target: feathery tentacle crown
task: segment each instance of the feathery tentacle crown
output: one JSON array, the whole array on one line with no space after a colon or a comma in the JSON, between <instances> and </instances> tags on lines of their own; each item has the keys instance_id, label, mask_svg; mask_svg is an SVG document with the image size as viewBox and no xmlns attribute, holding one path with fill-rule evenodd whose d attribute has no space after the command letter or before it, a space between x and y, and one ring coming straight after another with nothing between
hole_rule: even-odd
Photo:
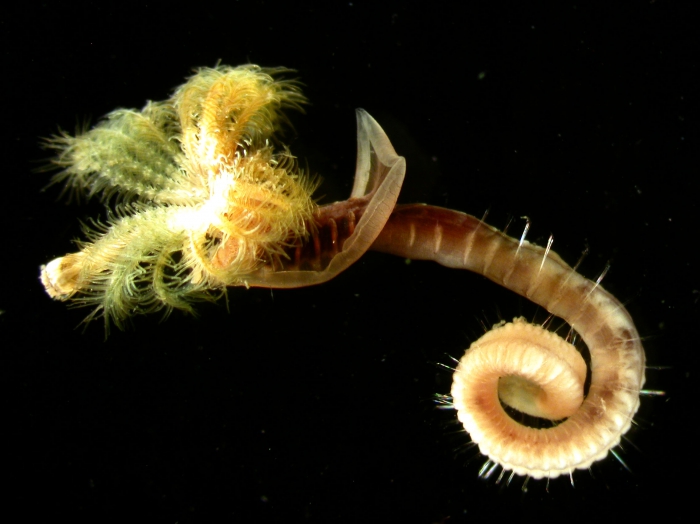
<instances>
[{"instance_id":1,"label":"feathery tentacle crown","mask_svg":"<svg viewBox=\"0 0 700 524\"><path fill-rule=\"evenodd\" d=\"M111 113L93 129L76 137L65 135L51 139L50 146L60 152L54 164L64 169L54 177L54 182L64 182L71 193L99 196L106 203L115 196L116 216L94 230L86 230L89 241L80 243L81 251L55 259L41 269L41 281L53 298L96 307L88 319L99 313L119 326L128 315L175 308L191 311L190 301L217 298L228 285L245 285L245 276L270 258L283 255L283 248L305 236L316 205L311 198L314 184L302 175L289 151L275 152L269 141L285 119L281 111L287 108L299 109L306 101L295 82L276 78L286 69L265 69L252 65L201 69L164 102L149 102L142 111L120 109Z\"/></svg>"}]
</instances>

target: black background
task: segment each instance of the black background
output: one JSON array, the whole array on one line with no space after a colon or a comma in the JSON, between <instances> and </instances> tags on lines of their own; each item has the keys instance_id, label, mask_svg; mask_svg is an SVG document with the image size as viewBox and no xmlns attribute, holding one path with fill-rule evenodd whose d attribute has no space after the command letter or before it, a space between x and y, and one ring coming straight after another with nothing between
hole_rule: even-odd
<instances>
[{"instance_id":1,"label":"black background","mask_svg":"<svg viewBox=\"0 0 700 524\"><path fill-rule=\"evenodd\" d=\"M662 507L680 511L694 502L690 494L697 486L697 406L698 248L699 86L697 17L670 2L466 2L464 8L436 2L329 2L324 4L229 1L129 5L21 3L0 15L3 67L2 280L0 330L2 356L4 463L6 509L19 507L26 523L65 515L100 523L117 517L139 522L454 522L516 515L638 518ZM473 274L371 253L335 280L315 288L280 291L231 289L226 303L200 307L198 319L177 313L161 323L158 315L138 318L127 332L113 331L105 342L102 324L78 325L87 312L49 301L38 280L39 265L72 250L81 219L105 215L101 204L66 205L55 186L42 192L50 175L34 172L48 157L38 139L96 120L116 107L142 107L148 99L163 100L198 66L233 65L249 63L295 68L310 100L306 115L295 114L286 141L310 172L322 175L321 203L346 198L353 182L355 154L355 107L363 107L379 121L409 165L401 202L420 201L483 215L497 228L526 214L533 223L529 239L542 245L553 232L556 252L573 264L587 244L591 249L580 271L593 279L612 261L603 285L627 304L644 340L649 364L670 369L648 371L648 388L666 390L666 398L644 398L638 420L621 452L632 473L610 458L574 475L575 488L566 480L530 482L525 493L519 477L509 487L476 477L484 461L455 422L454 412L436 410L432 395L450 391L450 371L443 368L490 324L519 315L539 320L544 314L532 304Z\"/></svg>"}]
</instances>

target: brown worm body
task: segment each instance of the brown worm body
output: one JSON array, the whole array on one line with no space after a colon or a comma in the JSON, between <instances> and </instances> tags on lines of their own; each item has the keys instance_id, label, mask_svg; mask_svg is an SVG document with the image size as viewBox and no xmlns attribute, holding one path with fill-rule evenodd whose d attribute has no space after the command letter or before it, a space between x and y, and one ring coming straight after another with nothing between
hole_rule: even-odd
<instances>
[{"instance_id":1,"label":"brown worm body","mask_svg":"<svg viewBox=\"0 0 700 524\"><path fill-rule=\"evenodd\" d=\"M284 120L283 109L298 108L306 102L296 82L279 77L288 70L249 66L201 68L167 100L149 103L141 110L116 110L91 130L75 137L55 136L48 144L59 152L54 164L63 170L53 178L73 192L100 196L107 205L114 195L125 204L106 225L88 233L78 252L59 257L40 267L40 280L51 298L94 308L86 320L101 316L120 327L131 315L176 309L191 311L194 301L216 299L226 286L292 288L322 284L346 270L370 249L418 260L432 260L448 267L474 271L523 296L567 321L585 340L591 356L591 385L584 400L585 365L574 347L554 335L521 320L499 326L471 345L455 372L452 394L460 420L484 454L507 470L533 477L553 477L587 466L606 455L628 429L639 404L639 392L644 380L644 353L634 323L621 303L597 284L581 276L552 251L510 237L468 214L421 204L395 207L407 167L378 123L362 109L357 111L358 151L354 185L349 200L317 208L311 195L316 186L298 171L294 157L287 150L275 151L271 140ZM506 414L501 404L538 417L565 421L546 431L519 425Z\"/></svg>"},{"instance_id":2,"label":"brown worm body","mask_svg":"<svg viewBox=\"0 0 700 524\"><path fill-rule=\"evenodd\" d=\"M510 237L471 215L425 204L397 205L372 245L373 250L416 260L431 260L448 267L473 271L525 297L566 321L579 333L588 347L591 359L591 382L587 397L583 398L585 363L575 348L553 333L519 319L512 324L500 325L473 344L456 369L452 394L459 417L482 452L505 469L536 478L553 477L587 467L606 456L629 428L639 405L639 393L644 381L645 356L638 333L625 307L601 286L581 276L553 251ZM363 213L369 199L364 197L322 206L316 213L310 239L287 250L288 258L280 260L280 267L267 267L263 271L319 271L340 251ZM549 429L537 429L521 425L509 417L501 403L538 417L565 421Z\"/></svg>"}]
</instances>

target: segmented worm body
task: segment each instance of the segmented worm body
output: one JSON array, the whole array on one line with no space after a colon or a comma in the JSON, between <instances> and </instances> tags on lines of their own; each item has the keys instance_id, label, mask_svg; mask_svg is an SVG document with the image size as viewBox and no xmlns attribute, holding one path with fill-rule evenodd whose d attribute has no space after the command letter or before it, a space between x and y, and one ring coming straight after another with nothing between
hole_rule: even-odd
<instances>
[{"instance_id":1,"label":"segmented worm body","mask_svg":"<svg viewBox=\"0 0 700 524\"><path fill-rule=\"evenodd\" d=\"M452 395L461 422L484 454L507 470L535 478L552 478L589 466L619 444L622 435L628 431L639 405L639 394L644 382L645 358L639 335L629 314L622 304L599 284L583 277L551 250L510 237L471 215L434 206L418 204L396 206L370 249L415 260L431 260L451 268L473 271L526 298L569 323L588 345L591 361L591 383L584 400L586 365L576 348L555 334L521 319L496 326L466 352L455 372ZM314 270L325 266L354 230L354 224L363 214L367 199L352 199L321 207L317 212L310 240L291 249L278 267L268 267L268 271ZM522 425L508 416L501 403L536 417L562 422L551 428L541 429Z\"/></svg>"},{"instance_id":2,"label":"segmented worm body","mask_svg":"<svg viewBox=\"0 0 700 524\"><path fill-rule=\"evenodd\" d=\"M582 468L606 456L629 428L639 405L639 394L644 382L645 358L641 341L630 315L621 303L601 286L581 276L552 251L508 236L470 215L433 206L411 205L397 207L372 249L414 259L432 260L448 267L474 271L525 297L566 321L579 333L588 347L591 359L591 384L584 401L585 366L574 347L557 349L552 359L556 365L545 369L540 365L547 356L553 335L541 328L518 321L490 332L471 346L455 371L452 395L460 420L484 454L507 469L536 478L553 477ZM518 424L500 406L499 395L502 402L534 416L565 421L549 429L537 429ZM511 376L522 377L525 382L511 401L501 378ZM576 394L573 400L564 399L572 385ZM487 356L484 348L495 351ZM527 385L537 386L532 392Z\"/></svg>"},{"instance_id":3,"label":"segmented worm body","mask_svg":"<svg viewBox=\"0 0 700 524\"><path fill-rule=\"evenodd\" d=\"M354 186L349 200L317 208L310 195L315 186L300 174L289 151L275 152L270 141L283 119L282 109L297 108L305 101L296 83L276 78L284 69L264 69L250 65L200 70L166 102L149 103L142 111L118 110L92 130L78 137L58 136L49 143L60 152L56 162L63 170L56 178L75 192L121 198L118 216L99 231L90 231L79 252L60 257L41 267L41 281L52 298L95 307L95 312L120 325L130 315L174 308L190 310L192 301L215 297L224 286L290 288L320 284L340 274L371 249L411 259L433 260L447 267L472 270L525 297L568 322L582 337L590 351L590 388L585 394L586 364L576 349L558 336L521 319L499 325L472 344L455 370L452 397L461 422L484 454L507 470L534 478L559 476L603 458L628 430L639 405L639 395L644 379L644 354L636 328L622 304L599 285L581 276L551 250L513 239L471 215L423 204L395 206L407 167L378 123L364 111L358 110L358 154ZM532 416L560 422L549 429L538 429L519 424L505 412L503 405Z\"/></svg>"}]
</instances>

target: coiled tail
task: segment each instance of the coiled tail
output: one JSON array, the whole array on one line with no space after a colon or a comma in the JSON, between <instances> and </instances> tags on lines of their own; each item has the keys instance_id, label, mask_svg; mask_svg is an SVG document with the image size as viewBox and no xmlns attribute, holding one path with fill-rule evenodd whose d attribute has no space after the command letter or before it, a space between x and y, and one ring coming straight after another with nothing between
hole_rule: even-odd
<instances>
[{"instance_id":1,"label":"coiled tail","mask_svg":"<svg viewBox=\"0 0 700 524\"><path fill-rule=\"evenodd\" d=\"M541 327L528 324L521 319L505 325L501 324L472 344L460 361L454 374L452 398L460 420L482 453L507 470L535 478L554 477L587 467L606 456L628 430L639 405L639 394L644 382L645 357L641 341L630 315L621 303L598 284L581 276L552 251L508 236L471 215L427 205L398 206L371 249L414 259L432 260L448 267L472 270L525 297L566 321L578 332L588 347L591 360L591 381L588 393L584 400L585 363L574 347ZM551 428L537 429L519 424L506 413L501 403L536 417L564 421Z\"/></svg>"}]
</instances>

